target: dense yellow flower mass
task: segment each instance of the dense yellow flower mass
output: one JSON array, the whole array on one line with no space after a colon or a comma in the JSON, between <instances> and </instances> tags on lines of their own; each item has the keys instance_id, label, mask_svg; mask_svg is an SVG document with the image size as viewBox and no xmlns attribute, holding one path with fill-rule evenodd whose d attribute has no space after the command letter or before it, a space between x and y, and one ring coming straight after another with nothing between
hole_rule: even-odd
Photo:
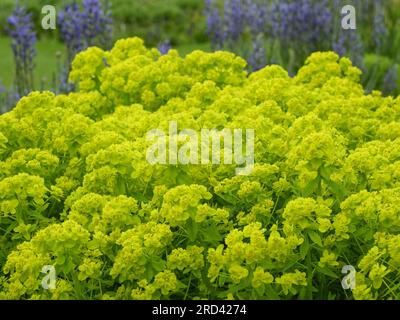
<instances>
[{"instance_id":1,"label":"dense yellow flower mass","mask_svg":"<svg viewBox=\"0 0 400 320\"><path fill-rule=\"evenodd\" d=\"M247 75L245 60L228 52L205 53L198 50L182 58L174 49L164 56L155 49L147 49L140 38L119 40L110 52L93 47L77 55L69 79L77 84L77 92L66 95L55 95L50 92L34 92L21 99L13 110L0 118L0 299L285 299L312 298L399 299L400 255L400 98L384 97L376 91L366 95L359 82L360 70L352 66L351 61L332 52L312 54L294 78L279 66L271 66ZM255 166L249 175L235 175L235 165L224 164L174 165L150 164L146 159L146 150L151 143L145 139L149 130L158 129L168 132L169 121L175 121L180 129L255 129ZM343 290L341 268L347 265L355 266L356 282L354 290ZM53 266L56 272L55 288L46 290L42 285L43 266Z\"/></svg>"}]
</instances>

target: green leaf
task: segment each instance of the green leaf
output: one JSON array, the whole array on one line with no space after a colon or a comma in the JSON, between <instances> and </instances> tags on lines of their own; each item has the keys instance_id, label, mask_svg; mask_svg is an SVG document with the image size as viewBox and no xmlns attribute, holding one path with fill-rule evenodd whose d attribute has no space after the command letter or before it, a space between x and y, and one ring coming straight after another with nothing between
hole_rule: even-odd
<instances>
[{"instance_id":1,"label":"green leaf","mask_svg":"<svg viewBox=\"0 0 400 320\"><path fill-rule=\"evenodd\" d=\"M300 247L300 254L303 260L306 257L310 249L310 247L308 237L304 237L304 241L302 245Z\"/></svg>"},{"instance_id":2,"label":"green leaf","mask_svg":"<svg viewBox=\"0 0 400 320\"><path fill-rule=\"evenodd\" d=\"M322 268L318 266L317 267L317 271L330 277L335 279L339 279L339 276L331 270L327 268Z\"/></svg>"},{"instance_id":3,"label":"green leaf","mask_svg":"<svg viewBox=\"0 0 400 320\"><path fill-rule=\"evenodd\" d=\"M217 243L221 241L223 238L223 237L220 233L215 225L212 225L207 228L202 230L202 234L204 241L213 243Z\"/></svg>"},{"instance_id":4,"label":"green leaf","mask_svg":"<svg viewBox=\"0 0 400 320\"><path fill-rule=\"evenodd\" d=\"M117 195L121 195L126 194L126 187L124 179L119 175L118 175L116 179L116 193Z\"/></svg>"},{"instance_id":5,"label":"green leaf","mask_svg":"<svg viewBox=\"0 0 400 320\"><path fill-rule=\"evenodd\" d=\"M141 224L141 220L140 217L139 217L136 215L132 217L131 221L133 225L137 225Z\"/></svg>"},{"instance_id":6,"label":"green leaf","mask_svg":"<svg viewBox=\"0 0 400 320\"><path fill-rule=\"evenodd\" d=\"M323 246L321 238L317 232L313 231L309 231L308 234L312 242L316 244L321 247Z\"/></svg>"},{"instance_id":7,"label":"green leaf","mask_svg":"<svg viewBox=\"0 0 400 320\"><path fill-rule=\"evenodd\" d=\"M199 230L199 224L195 222L192 218L190 218L187 223L187 232L189 240L193 242L196 240Z\"/></svg>"},{"instance_id":8,"label":"green leaf","mask_svg":"<svg viewBox=\"0 0 400 320\"><path fill-rule=\"evenodd\" d=\"M227 276L223 274L220 274L218 278L218 282L219 286L221 286L222 287L225 283L227 279Z\"/></svg>"},{"instance_id":9,"label":"green leaf","mask_svg":"<svg viewBox=\"0 0 400 320\"><path fill-rule=\"evenodd\" d=\"M58 256L56 260L56 264L60 266L64 264L66 260L66 257L62 255L63 256Z\"/></svg>"},{"instance_id":10,"label":"green leaf","mask_svg":"<svg viewBox=\"0 0 400 320\"><path fill-rule=\"evenodd\" d=\"M154 272L152 268L146 268L144 274L144 276L147 281L151 281L154 276Z\"/></svg>"},{"instance_id":11,"label":"green leaf","mask_svg":"<svg viewBox=\"0 0 400 320\"><path fill-rule=\"evenodd\" d=\"M154 270L158 272L160 272L165 269L166 262L162 259L158 257L153 257L151 261L151 265Z\"/></svg>"},{"instance_id":12,"label":"green leaf","mask_svg":"<svg viewBox=\"0 0 400 320\"><path fill-rule=\"evenodd\" d=\"M257 288L255 288L255 290L258 296L262 297L263 295L264 297L265 290L265 286L263 285Z\"/></svg>"},{"instance_id":13,"label":"green leaf","mask_svg":"<svg viewBox=\"0 0 400 320\"><path fill-rule=\"evenodd\" d=\"M265 286L265 294L267 298L267 299L274 300L280 300L281 298L275 290L274 286L270 284L269 284Z\"/></svg>"},{"instance_id":14,"label":"green leaf","mask_svg":"<svg viewBox=\"0 0 400 320\"><path fill-rule=\"evenodd\" d=\"M343 199L346 193L346 189L341 185L335 182L330 179L331 172L332 170L328 168L321 168L319 171L320 174L324 181L331 190L337 197L339 199Z\"/></svg>"},{"instance_id":15,"label":"green leaf","mask_svg":"<svg viewBox=\"0 0 400 320\"><path fill-rule=\"evenodd\" d=\"M310 196L313 193L317 190L319 183L320 178L318 176L317 178L309 182L303 190L303 196L306 197Z\"/></svg>"}]
</instances>

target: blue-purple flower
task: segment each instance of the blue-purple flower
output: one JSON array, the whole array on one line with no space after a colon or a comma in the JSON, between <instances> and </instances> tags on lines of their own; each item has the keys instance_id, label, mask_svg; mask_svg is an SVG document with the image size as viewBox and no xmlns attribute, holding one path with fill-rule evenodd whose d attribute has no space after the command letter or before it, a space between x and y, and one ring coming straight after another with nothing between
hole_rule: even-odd
<instances>
[{"instance_id":1,"label":"blue-purple flower","mask_svg":"<svg viewBox=\"0 0 400 320\"><path fill-rule=\"evenodd\" d=\"M211 42L211 45L214 50L218 50L222 48L224 43L224 38L225 34L224 30L223 23L221 16L220 11L215 0L205 0L205 11L207 26L207 33L209 38Z\"/></svg>"},{"instance_id":2,"label":"blue-purple flower","mask_svg":"<svg viewBox=\"0 0 400 320\"><path fill-rule=\"evenodd\" d=\"M272 5L271 14L271 24L273 37L284 44L297 49L301 47L307 46L310 51L325 49L328 40L332 33L332 26L333 19L328 0L315 1L309 0L287 0L285 1L274 1Z\"/></svg>"},{"instance_id":3,"label":"blue-purple flower","mask_svg":"<svg viewBox=\"0 0 400 320\"><path fill-rule=\"evenodd\" d=\"M109 1L102 2L98 0L83 0L82 5L83 9L81 15L82 26L84 37L87 43L87 46L99 45L103 47L108 48L110 45L109 41L111 40L112 34L112 27L111 6Z\"/></svg>"},{"instance_id":4,"label":"blue-purple flower","mask_svg":"<svg viewBox=\"0 0 400 320\"><path fill-rule=\"evenodd\" d=\"M172 47L170 41L168 40L166 40L162 42L158 47L158 49L162 55L166 55Z\"/></svg>"},{"instance_id":5,"label":"blue-purple flower","mask_svg":"<svg viewBox=\"0 0 400 320\"><path fill-rule=\"evenodd\" d=\"M243 34L246 24L246 11L242 0L225 0L224 7L224 31L225 33L224 37L228 42L229 46L234 46L235 42L239 40L240 36Z\"/></svg>"},{"instance_id":6,"label":"blue-purple flower","mask_svg":"<svg viewBox=\"0 0 400 320\"><path fill-rule=\"evenodd\" d=\"M381 51L383 45L388 36L388 29L386 28L385 21L385 15L384 8L383 4L381 0L375 0L375 12L373 26L373 37L375 46L379 52L380 51Z\"/></svg>"},{"instance_id":7,"label":"blue-purple flower","mask_svg":"<svg viewBox=\"0 0 400 320\"><path fill-rule=\"evenodd\" d=\"M333 50L341 56L345 56L349 57L352 61L354 65L358 66L359 68L363 68L364 46L361 37L357 31L358 30L354 30L348 29L350 30L341 30L338 35L337 39L333 42L332 46Z\"/></svg>"},{"instance_id":8,"label":"blue-purple flower","mask_svg":"<svg viewBox=\"0 0 400 320\"><path fill-rule=\"evenodd\" d=\"M251 34L257 36L266 32L267 30L267 14L268 8L267 4L263 3L259 3L252 0L246 0L246 19L247 23L250 28Z\"/></svg>"},{"instance_id":9,"label":"blue-purple flower","mask_svg":"<svg viewBox=\"0 0 400 320\"><path fill-rule=\"evenodd\" d=\"M265 42L263 36L260 34L259 36L252 40L252 50L250 56L248 60L249 66L250 66L252 71L257 71L265 67L267 63L266 58L266 53Z\"/></svg>"},{"instance_id":10,"label":"blue-purple flower","mask_svg":"<svg viewBox=\"0 0 400 320\"><path fill-rule=\"evenodd\" d=\"M20 6L18 2L11 16L7 18L8 25L6 28L11 39L11 44L15 61L15 84L17 92L21 96L26 94L33 89L34 85L33 75L34 65L34 59L36 55L36 32L35 32L31 14L27 12L25 8Z\"/></svg>"},{"instance_id":11,"label":"blue-purple flower","mask_svg":"<svg viewBox=\"0 0 400 320\"><path fill-rule=\"evenodd\" d=\"M8 111L13 108L21 97L15 89L15 86L13 86L9 89L6 88L0 80L0 114L2 114Z\"/></svg>"},{"instance_id":12,"label":"blue-purple flower","mask_svg":"<svg viewBox=\"0 0 400 320\"><path fill-rule=\"evenodd\" d=\"M338 0L334 0L333 5L334 13L340 18L335 21L335 30L331 49L332 49L341 56L347 56L352 60L353 64L360 68L364 68L363 60L365 47L362 40L360 33L360 28L354 29L343 29L341 25L342 14L341 11L342 6L342 2ZM361 2L357 0L352 4L359 8L361 7ZM361 18L361 14L359 13L356 18Z\"/></svg>"},{"instance_id":13,"label":"blue-purple flower","mask_svg":"<svg viewBox=\"0 0 400 320\"><path fill-rule=\"evenodd\" d=\"M58 23L62 40L64 41L67 47L69 59L70 62L76 54L90 46L99 46L106 49L109 48L112 37L112 21L110 5L109 1L91 0L82 0L82 7L79 6L77 2L66 5L64 9L59 11L58 16Z\"/></svg>"},{"instance_id":14,"label":"blue-purple flower","mask_svg":"<svg viewBox=\"0 0 400 320\"><path fill-rule=\"evenodd\" d=\"M213 49L227 48L247 58L252 70L257 70L264 65L267 61L278 60L284 63L293 64L291 51L298 55L296 64L302 65L303 59L313 51L320 50L329 50L332 46L333 28L334 22L330 0L273 0L269 1L257 0L225 0L224 2L215 0L206 0L207 30ZM280 52L270 48L264 47L272 43L279 48Z\"/></svg>"},{"instance_id":15,"label":"blue-purple flower","mask_svg":"<svg viewBox=\"0 0 400 320\"><path fill-rule=\"evenodd\" d=\"M383 93L387 95L392 94L398 89L399 73L399 65L395 64L388 69L383 80Z\"/></svg>"},{"instance_id":16,"label":"blue-purple flower","mask_svg":"<svg viewBox=\"0 0 400 320\"><path fill-rule=\"evenodd\" d=\"M98 46L106 49L110 49L112 38L112 24L111 5L109 0L83 0L80 7L76 1L65 6L64 9L58 12L58 22L61 38L65 43L67 50L67 56L65 64L60 75L60 87L62 91L68 91L72 88L67 82L67 76L69 72L70 65L76 54L90 46Z\"/></svg>"},{"instance_id":17,"label":"blue-purple flower","mask_svg":"<svg viewBox=\"0 0 400 320\"><path fill-rule=\"evenodd\" d=\"M82 15L78 4L75 1L74 3L66 5L64 9L58 12L58 17L57 22L59 26L60 33L61 39L66 43L68 59L70 62L77 53L85 48L87 44L84 38L83 30Z\"/></svg>"}]
</instances>

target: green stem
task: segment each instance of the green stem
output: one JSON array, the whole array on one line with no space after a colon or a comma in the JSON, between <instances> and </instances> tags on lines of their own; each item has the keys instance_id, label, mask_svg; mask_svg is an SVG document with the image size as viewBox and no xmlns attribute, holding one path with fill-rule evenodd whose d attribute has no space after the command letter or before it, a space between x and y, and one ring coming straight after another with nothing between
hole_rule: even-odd
<instances>
[{"instance_id":1,"label":"green stem","mask_svg":"<svg viewBox=\"0 0 400 320\"><path fill-rule=\"evenodd\" d=\"M306 257L307 273L308 273L307 278L307 292L306 299L311 300L312 298L312 287L313 271L312 267L311 250L311 246Z\"/></svg>"},{"instance_id":2,"label":"green stem","mask_svg":"<svg viewBox=\"0 0 400 320\"><path fill-rule=\"evenodd\" d=\"M188 283L186 292L183 300L186 300L188 295L189 289L191 284L192 274L190 274L189 281Z\"/></svg>"}]
</instances>

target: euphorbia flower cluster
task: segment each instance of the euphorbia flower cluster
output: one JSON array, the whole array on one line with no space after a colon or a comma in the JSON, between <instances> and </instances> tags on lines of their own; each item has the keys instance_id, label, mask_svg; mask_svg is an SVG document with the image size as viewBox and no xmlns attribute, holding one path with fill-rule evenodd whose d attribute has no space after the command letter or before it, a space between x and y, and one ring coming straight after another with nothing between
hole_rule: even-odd
<instances>
[{"instance_id":1,"label":"euphorbia flower cluster","mask_svg":"<svg viewBox=\"0 0 400 320\"><path fill-rule=\"evenodd\" d=\"M57 95L50 92L33 92L19 101L16 108L0 117L0 299L296 299L300 298L331 299L399 299L398 285L400 258L400 97L384 97L378 90L366 95L359 81L361 71L348 60L330 51L313 53L293 78L281 66L271 65L249 75L246 71L246 61L228 52L207 53L195 51L183 58L173 49L162 55L157 49L147 49L140 38L118 40L110 52L92 47L78 54L73 62L70 80L76 84L77 92ZM168 132L169 121L175 121L183 128L253 128L255 132L255 165L250 175L235 175L235 164L152 164L146 161L146 133L153 128ZM341 287L342 269L346 264L355 267L357 284L351 292ZM44 266L54 266L57 276L54 290L46 290L41 286Z\"/></svg>"}]
</instances>

